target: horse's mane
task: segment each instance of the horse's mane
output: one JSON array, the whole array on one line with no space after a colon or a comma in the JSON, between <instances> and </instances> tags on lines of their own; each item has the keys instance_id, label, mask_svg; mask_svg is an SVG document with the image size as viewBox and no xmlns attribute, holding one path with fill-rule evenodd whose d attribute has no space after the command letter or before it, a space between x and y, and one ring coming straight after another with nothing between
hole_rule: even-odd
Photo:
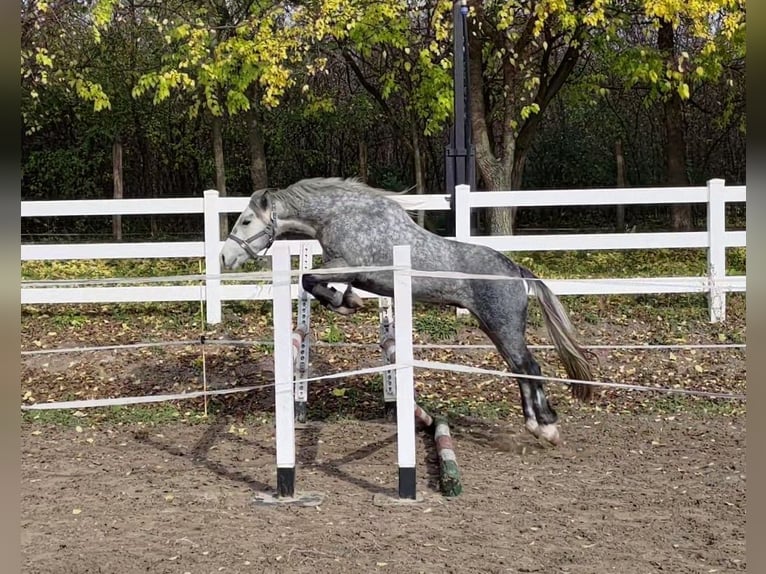
<instances>
[{"instance_id":1,"label":"horse's mane","mask_svg":"<svg viewBox=\"0 0 766 574\"><path fill-rule=\"evenodd\" d=\"M254 207L256 198L266 193L274 200L278 201L291 211L301 212L305 202L317 194L326 191L350 191L368 195L381 197L393 202L391 195L401 195L408 192L413 188L398 192L389 191L370 186L355 177L345 178L337 177L319 178L303 179L282 189L276 188L265 188L255 191L251 197L250 204ZM416 218L416 211L405 209L406 213L412 218Z\"/></svg>"},{"instance_id":2,"label":"horse's mane","mask_svg":"<svg viewBox=\"0 0 766 574\"><path fill-rule=\"evenodd\" d=\"M268 193L271 198L280 202L293 209L299 209L301 204L317 194L327 191L354 191L364 194L384 197L395 192L390 192L369 186L355 177L349 178L332 177L328 178L311 178L301 180L282 189L266 189L257 191L256 195L260 192Z\"/></svg>"}]
</instances>

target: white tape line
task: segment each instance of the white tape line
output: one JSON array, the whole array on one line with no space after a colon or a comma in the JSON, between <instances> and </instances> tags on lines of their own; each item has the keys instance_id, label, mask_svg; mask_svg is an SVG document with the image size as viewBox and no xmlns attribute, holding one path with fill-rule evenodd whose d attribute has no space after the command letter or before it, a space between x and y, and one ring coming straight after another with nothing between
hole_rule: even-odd
<instances>
[{"instance_id":1,"label":"white tape line","mask_svg":"<svg viewBox=\"0 0 766 574\"><path fill-rule=\"evenodd\" d=\"M528 375L518 375L505 371L483 369L450 363L416 360L412 364L415 368L490 375L511 378L527 378L569 384L576 382L596 386L634 390L673 393L727 399L746 400L746 395L649 386L599 381L580 381L562 378ZM43 403L21 406L22 410L79 409L109 406L119 406L189 399L207 396L227 395L237 393L244 393L274 387L274 382L261 385L206 391L196 391L184 393L148 396L96 399ZM404 365L398 363L295 380L294 382L311 382L344 378L360 375L378 373L398 369Z\"/></svg>"},{"instance_id":2,"label":"white tape line","mask_svg":"<svg viewBox=\"0 0 766 574\"><path fill-rule=\"evenodd\" d=\"M235 272L209 275L201 274L178 275L151 277L135 277L80 279L32 280L21 280L21 286L38 288L47 287L79 287L93 285L130 284L197 282L209 280L248 281L258 280L263 281L271 281L275 273L271 271L263 271L259 272ZM309 273L317 275L329 274L392 271L399 268L392 265L386 266L368 266L302 270L298 269L287 272L277 272L276 276L285 277L301 276Z\"/></svg>"},{"instance_id":3,"label":"white tape line","mask_svg":"<svg viewBox=\"0 0 766 574\"><path fill-rule=\"evenodd\" d=\"M238 393L244 393L274 387L274 381L263 385L204 391L194 391L185 393L132 397L112 398L42 403L21 406L22 410L78 409L111 406L119 406L146 403L152 403L197 398L207 396L226 395ZM307 382L336 379L368 374L372 374L402 368L403 364L392 364L320 376L294 380L293 382Z\"/></svg>"},{"instance_id":4,"label":"white tape line","mask_svg":"<svg viewBox=\"0 0 766 574\"><path fill-rule=\"evenodd\" d=\"M490 370L449 363L416 360L413 362L415 367L430 370L440 370L476 374L484 374L512 378L524 378L549 382L560 382L566 384L577 383L599 387L621 388L627 390L653 391L657 392L674 393L725 399L746 400L746 395L727 393L719 393L686 389L678 389L672 388L599 381L589 381L512 373L507 371Z\"/></svg>"},{"instance_id":5,"label":"white tape line","mask_svg":"<svg viewBox=\"0 0 766 574\"><path fill-rule=\"evenodd\" d=\"M274 271L238 273L176 275L153 277L132 277L89 279L27 280L21 280L21 286L29 288L45 288L80 287L98 285L120 285L166 283L195 283L215 280L231 282L244 281L273 281ZM492 274L478 274L450 271L437 271L411 270L389 265L382 266L347 267L339 268L315 268L308 270L298 269L276 274L280 277L300 277L306 274L318 275L344 273L365 273L397 270L415 277L423 277L453 279L466 279L512 281L523 281L528 289L530 281L546 281L553 278L511 276ZM602 281L612 279L623 285L644 285L665 286L675 278L671 277L661 281L654 281L650 278L633 277L635 278L566 278L569 283L589 283L595 280ZM689 278L677 277L682 281Z\"/></svg>"},{"instance_id":6,"label":"white tape line","mask_svg":"<svg viewBox=\"0 0 766 574\"><path fill-rule=\"evenodd\" d=\"M163 341L100 346L78 347L62 347L47 349L25 350L21 351L22 356L71 353L93 352L115 350L125 350L169 346L189 346L202 344L198 338L197 340ZM700 350L735 349L746 349L746 344L735 344L695 344L641 345L635 344L617 345L581 345L583 349L598 350L685 350L689 349ZM496 350L495 346L491 344L414 344L413 349L463 350L461 351L486 350ZM248 340L206 339L204 344L214 346L274 346L273 340ZM317 347L379 348L380 343L358 343L342 342L330 343L322 341L314 341L313 345ZM539 350L551 350L556 348L552 345L528 345L528 349Z\"/></svg>"},{"instance_id":7,"label":"white tape line","mask_svg":"<svg viewBox=\"0 0 766 574\"><path fill-rule=\"evenodd\" d=\"M70 353L93 352L115 350L126 350L135 349L177 346L186 346L201 345L200 339L196 340L151 342L127 344L86 347L63 347L48 349L42 349L26 351L21 351L21 356L32 355Z\"/></svg>"},{"instance_id":8,"label":"white tape line","mask_svg":"<svg viewBox=\"0 0 766 574\"><path fill-rule=\"evenodd\" d=\"M120 406L171 401L197 398L207 396L222 395L248 392L265 388L273 387L273 383L262 385L209 391L194 391L185 393L145 396L141 396L82 400L45 403L39 403L31 405L21 405L22 410L78 409L111 406Z\"/></svg>"}]
</instances>

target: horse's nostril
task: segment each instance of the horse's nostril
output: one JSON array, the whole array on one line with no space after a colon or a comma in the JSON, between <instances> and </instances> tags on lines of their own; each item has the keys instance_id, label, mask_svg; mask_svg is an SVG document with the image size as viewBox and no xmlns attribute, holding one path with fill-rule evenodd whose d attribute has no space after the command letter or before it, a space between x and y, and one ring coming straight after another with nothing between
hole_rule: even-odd
<instances>
[{"instance_id":1,"label":"horse's nostril","mask_svg":"<svg viewBox=\"0 0 766 574\"><path fill-rule=\"evenodd\" d=\"M224 267L226 264L225 255L223 254L221 254L221 262Z\"/></svg>"}]
</instances>

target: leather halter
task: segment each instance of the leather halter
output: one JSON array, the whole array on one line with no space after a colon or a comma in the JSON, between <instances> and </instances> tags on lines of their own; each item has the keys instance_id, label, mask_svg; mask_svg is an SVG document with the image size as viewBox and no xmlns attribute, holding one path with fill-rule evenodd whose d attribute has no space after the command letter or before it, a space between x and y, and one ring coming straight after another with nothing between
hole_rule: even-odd
<instances>
[{"instance_id":1,"label":"leather halter","mask_svg":"<svg viewBox=\"0 0 766 574\"><path fill-rule=\"evenodd\" d=\"M261 251L265 250L272 246L276 238L277 217L274 209L272 208L269 222L264 228L264 229L244 240L231 233L227 237L239 245L254 259L258 257L258 253L252 248L250 244L257 239L264 235L268 236L268 243Z\"/></svg>"}]
</instances>

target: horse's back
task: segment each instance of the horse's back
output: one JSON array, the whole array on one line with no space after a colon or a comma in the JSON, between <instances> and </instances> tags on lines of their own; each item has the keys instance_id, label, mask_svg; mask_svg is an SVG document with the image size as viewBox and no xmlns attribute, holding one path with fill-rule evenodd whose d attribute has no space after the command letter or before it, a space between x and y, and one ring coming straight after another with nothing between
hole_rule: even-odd
<instances>
[{"instance_id":1,"label":"horse's back","mask_svg":"<svg viewBox=\"0 0 766 574\"><path fill-rule=\"evenodd\" d=\"M488 247L446 239L419 226L401 205L381 191L356 181L333 179L329 180L309 180L309 186L316 186L313 197L313 209L324 219L320 239L328 259L340 258L349 266L387 266L393 263L393 246L408 244L411 248L411 264L416 270L519 276L518 266L502 254ZM474 297L497 299L499 290L518 297L517 288L507 288L508 284L494 280L472 280L453 277L434 278L414 277L413 282L413 298L423 301L437 301L468 307ZM354 285L369 291L390 295L393 288L393 274L378 272L358 275Z\"/></svg>"}]
</instances>

